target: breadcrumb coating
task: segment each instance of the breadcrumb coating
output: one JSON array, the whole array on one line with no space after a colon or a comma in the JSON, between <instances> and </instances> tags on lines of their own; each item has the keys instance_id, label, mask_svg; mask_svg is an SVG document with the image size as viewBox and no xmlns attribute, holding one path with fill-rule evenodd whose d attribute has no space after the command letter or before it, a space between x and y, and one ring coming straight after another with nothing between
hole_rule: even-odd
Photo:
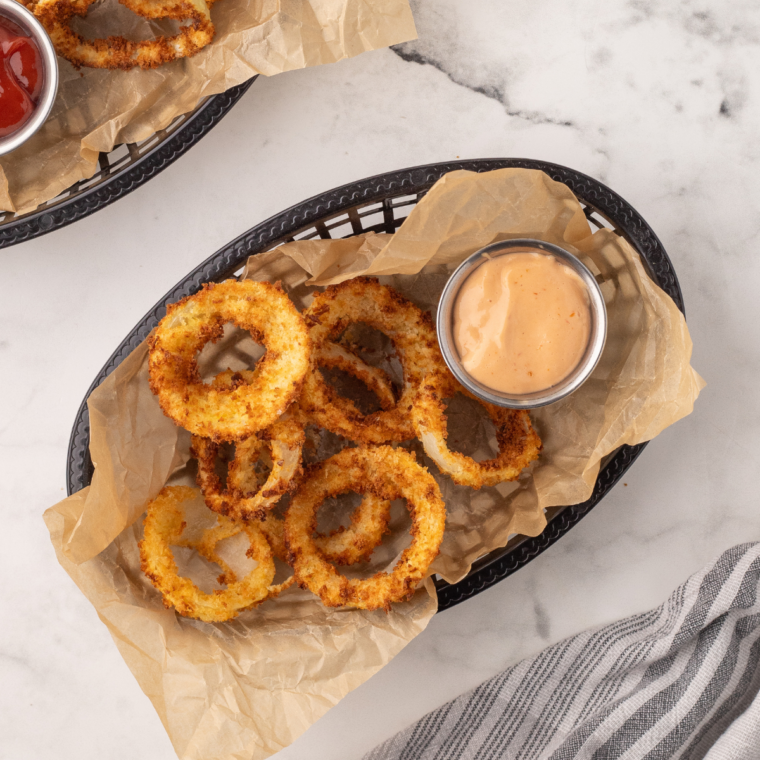
<instances>
[{"instance_id":1,"label":"breadcrumb coating","mask_svg":"<svg viewBox=\"0 0 760 760\"><path fill-rule=\"evenodd\" d=\"M275 573L273 554L265 535L257 526L235 523L223 517L219 517L219 524L204 531L198 542L181 538L186 525L182 505L198 496L198 490L189 487L175 486L164 488L148 506L144 526L144 538L139 544L142 570L162 595L166 606L173 606L181 615L196 618L206 622L221 622L234 618L242 611L257 605L278 594L291 583L292 579L277 586L271 586ZM185 546L193 548L208 560L217 564L223 571L218 580L228 587L210 594L203 593L190 579L179 576L177 566L171 551L171 546ZM251 544L246 554L257 562L257 566L241 580L215 551L218 543L241 532L245 533Z\"/></svg>"},{"instance_id":2,"label":"breadcrumb coating","mask_svg":"<svg viewBox=\"0 0 760 760\"><path fill-rule=\"evenodd\" d=\"M404 449L379 446L370 448L349 448L310 468L292 500L285 519L285 537L297 583L318 595L326 606L337 607L345 606L369 610L390 609L391 604L410 598L438 553L445 526L446 510L437 484L428 471L417 463L413 455ZM405 498L412 520L412 543L404 551L391 572L380 572L367 579L351 579L339 573L319 551L312 537L316 527L318 509L325 499L347 491L372 494L386 500Z\"/></svg>"},{"instance_id":3,"label":"breadcrumb coating","mask_svg":"<svg viewBox=\"0 0 760 760\"><path fill-rule=\"evenodd\" d=\"M266 282L228 280L222 283L204 285L201 291L167 307L167 313L149 339L150 352L149 357L150 385L166 415L195 435L218 441L239 441L265 429L277 420L298 396L310 366L311 343L304 320L281 288ZM231 387L221 389L202 383L198 370L197 353L208 343L221 339L224 324L230 322L245 330L267 349L247 382L242 378Z\"/></svg>"}]
</instances>

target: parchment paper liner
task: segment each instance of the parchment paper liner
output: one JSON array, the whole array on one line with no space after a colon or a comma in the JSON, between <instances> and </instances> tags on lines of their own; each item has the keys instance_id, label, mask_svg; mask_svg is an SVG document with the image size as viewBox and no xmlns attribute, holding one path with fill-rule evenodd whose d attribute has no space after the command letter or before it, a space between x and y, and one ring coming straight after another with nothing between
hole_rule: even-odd
<instances>
[{"instance_id":1,"label":"parchment paper liner","mask_svg":"<svg viewBox=\"0 0 760 760\"><path fill-rule=\"evenodd\" d=\"M225 625L211 625L185 619L162 607L158 595L140 573L136 544L142 527L137 519L170 475L187 483L188 436L164 417L147 387L146 347L143 343L90 396L91 450L96 469L92 485L44 513L59 561L95 606L141 686L153 702L181 758L262 758L291 742L334 703L386 663L428 623L436 608L432 584L389 614L327 610L306 592L293 590ZM622 444L646 441L691 411L704 381L689 366L692 345L686 323L672 300L648 278L635 250L608 229L592 234L580 206L568 188L533 170L506 169L483 174L458 171L443 177L417 206L394 236L369 234L344 240L298 241L250 258L244 276L282 281L294 302L303 308L314 285L333 283L366 272L380 276L424 308L434 309L449 272L466 256L489 243L511 237L537 237L574 250L601 278L610 323L605 355L589 381L567 400L531 413L545 445L540 461L515 483L476 491L454 485L423 457L419 443L410 444L439 480L448 507L447 532L433 570L452 582L462 578L477 557L506 543L511 534L538 535L545 525L544 508L584 501L591 493L602 458ZM449 438L465 442L467 452L488 450L488 430L483 423L473 426L472 409L449 413ZM252 346L232 333L206 362L206 373L244 366ZM373 567L386 566L408 540L399 521Z\"/></svg>"},{"instance_id":2,"label":"parchment paper liner","mask_svg":"<svg viewBox=\"0 0 760 760\"><path fill-rule=\"evenodd\" d=\"M408 0L218 0L210 15L217 31L213 43L192 58L180 60L153 70L109 71L83 68L80 72L59 56L60 84L52 114L40 131L21 148L0 158L0 210L23 212L34 208L96 172L99 153L111 151L116 144L140 142L168 126L175 117L193 110L201 99L222 92L260 73L269 76L294 69L324 64L416 38L416 32ZM89 39L115 34L139 41L175 31L164 22L149 22L112 0L93 6L84 20L76 19L75 29Z\"/></svg>"}]
</instances>

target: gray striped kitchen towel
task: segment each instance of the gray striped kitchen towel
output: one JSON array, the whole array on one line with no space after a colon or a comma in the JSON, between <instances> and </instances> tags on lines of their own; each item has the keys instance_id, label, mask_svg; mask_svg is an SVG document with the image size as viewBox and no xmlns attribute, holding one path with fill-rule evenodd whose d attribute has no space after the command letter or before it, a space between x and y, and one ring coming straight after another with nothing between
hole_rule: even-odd
<instances>
[{"instance_id":1,"label":"gray striped kitchen towel","mask_svg":"<svg viewBox=\"0 0 760 760\"><path fill-rule=\"evenodd\" d=\"M669 759L752 760L760 759L760 636L760 543L747 543L728 550L719 559L681 585L661 607L569 638L514 666L435 711L369 753L364 760L566 760L582 758L597 760Z\"/></svg>"}]
</instances>

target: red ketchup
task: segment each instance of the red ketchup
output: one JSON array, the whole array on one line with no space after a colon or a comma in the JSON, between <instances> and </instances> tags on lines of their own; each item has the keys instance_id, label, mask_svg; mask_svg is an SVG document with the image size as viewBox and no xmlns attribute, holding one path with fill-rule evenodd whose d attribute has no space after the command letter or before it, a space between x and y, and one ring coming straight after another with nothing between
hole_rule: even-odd
<instances>
[{"instance_id":1,"label":"red ketchup","mask_svg":"<svg viewBox=\"0 0 760 760\"><path fill-rule=\"evenodd\" d=\"M9 19L0 14L0 138L10 135L19 130L31 117L36 107L43 84L43 65L40 50L34 41L22 29Z\"/></svg>"}]
</instances>

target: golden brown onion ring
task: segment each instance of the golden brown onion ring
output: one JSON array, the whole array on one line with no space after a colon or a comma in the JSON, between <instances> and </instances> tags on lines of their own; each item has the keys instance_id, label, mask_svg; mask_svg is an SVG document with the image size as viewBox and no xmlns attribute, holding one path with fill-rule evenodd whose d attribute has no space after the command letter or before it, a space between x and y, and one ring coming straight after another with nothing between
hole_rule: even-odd
<instances>
[{"instance_id":1,"label":"golden brown onion ring","mask_svg":"<svg viewBox=\"0 0 760 760\"><path fill-rule=\"evenodd\" d=\"M409 451L383 446L345 449L333 457L310 468L294 496L286 515L285 537L293 565L296 582L318 595L326 606L347 606L369 610L390 609L391 604L410 598L438 552L445 526L445 507L437 484L427 470L419 465ZM325 499L347 491L372 494L386 500L405 498L412 518L412 544L405 549L391 573L381 572L367 579L350 579L340 573L323 557L312 537L316 528L316 512Z\"/></svg>"},{"instance_id":2,"label":"golden brown onion ring","mask_svg":"<svg viewBox=\"0 0 760 760\"><path fill-rule=\"evenodd\" d=\"M388 335L401 360L404 376L404 385L400 399L394 407L363 416L350 400L340 396L329 386L315 365L305 380L300 402L301 408L313 422L337 434L362 444L377 444L392 441L403 441L414 437L414 431L408 414L424 376L441 368L443 363L431 317L392 289L379 284L375 279L359 277L328 288L316 296L304 315L316 352L337 339L342 331L352 322L362 322Z\"/></svg>"},{"instance_id":3,"label":"golden brown onion ring","mask_svg":"<svg viewBox=\"0 0 760 760\"><path fill-rule=\"evenodd\" d=\"M182 615L210 622L222 622L235 617L241 611L257 605L280 592L289 582L276 586L271 585L275 572L272 550L264 534L257 526L233 523L225 518L219 517L219 525L206 530L198 541L183 540L182 535L185 525L183 503L199 495L196 489L180 486L165 487L148 506L144 528L144 538L139 544L142 570L162 595L166 606L172 606ZM188 578L180 577L171 549L171 545L193 547L207 559L218 564L224 573L218 579L228 587L211 594L204 593ZM234 573L215 551L216 545L222 540L244 531L251 544L246 554L257 562L257 567L238 581Z\"/></svg>"},{"instance_id":4,"label":"golden brown onion ring","mask_svg":"<svg viewBox=\"0 0 760 760\"><path fill-rule=\"evenodd\" d=\"M214 467L220 445L209 439L196 436L191 437L191 452L198 462L197 481L208 507L218 513L236 520L246 521L261 517L279 501L280 497L294 487L296 478L302 473L301 455L305 439L303 425L288 412L267 429L236 444L234 458L228 467L227 486L223 491ZM211 387L223 389L235 387L240 381L248 383L252 381L254 373L250 371L235 372L228 369L215 377ZM268 447L272 464L271 471L262 484L254 466L262 453Z\"/></svg>"},{"instance_id":5,"label":"golden brown onion ring","mask_svg":"<svg viewBox=\"0 0 760 760\"><path fill-rule=\"evenodd\" d=\"M305 437L302 427L293 419L279 420L267 429L266 434L272 437L268 440L262 440L254 436L236 444L235 456L228 469L227 487L222 489L220 480L215 471L219 445L209 439L192 436L191 453L198 461L197 483L201 489L207 506L215 512L235 520L249 521L262 518L266 512L274 507L281 497L293 487L301 470L301 452ZM262 453L269 446L273 466L265 482L260 485L254 471L250 472Z\"/></svg>"},{"instance_id":6,"label":"golden brown onion ring","mask_svg":"<svg viewBox=\"0 0 760 760\"><path fill-rule=\"evenodd\" d=\"M301 472L301 454L305 438L303 427L294 419L286 415L260 434L262 438L254 436L236 444L235 456L228 469L227 487L222 489L220 480L215 471L215 464L218 453L219 443L194 435L191 440L191 452L198 461L197 481L208 507L215 512L235 520L248 521L263 517L266 512L274 507L281 497L292 488ZM272 463L272 469L263 485L259 484L254 467L261 454L268 446Z\"/></svg>"},{"instance_id":7,"label":"golden brown onion ring","mask_svg":"<svg viewBox=\"0 0 760 760\"><path fill-rule=\"evenodd\" d=\"M120 0L121 3L136 13L148 19L171 19L188 22L176 35L137 42L114 36L103 39L87 40L69 28L73 16L86 16L89 6L97 0L36 0L30 7L47 31L58 54L70 61L74 66L110 69L129 69L134 67L153 68L175 59L193 56L212 41L215 30L210 17L209 4L203 0L169 0L149 2L145 0Z\"/></svg>"},{"instance_id":8,"label":"golden brown onion ring","mask_svg":"<svg viewBox=\"0 0 760 760\"><path fill-rule=\"evenodd\" d=\"M204 285L201 291L167 307L167 313L149 339L150 352L149 359L150 384L165 414L193 434L219 441L238 441L269 427L299 394L310 365L311 345L304 320L280 287L265 282L228 280L220 284ZM268 352L257 362L250 384L241 377L234 387L220 389L204 384L200 378L196 356L205 344L222 337L224 324L229 322L250 332L253 338L264 345Z\"/></svg>"},{"instance_id":9,"label":"golden brown onion ring","mask_svg":"<svg viewBox=\"0 0 760 760\"><path fill-rule=\"evenodd\" d=\"M523 469L540 456L542 443L533 427L527 411L502 408L480 400L465 389L447 371L433 374L426 378L411 410L411 416L417 436L421 442L427 455L436 463L442 473L446 474L455 482L475 489L517 479ZM458 392L474 400L483 406L495 426L499 453L497 457L479 463L464 454L451 451L447 445L447 427L443 400L454 396Z\"/></svg>"}]
</instances>

